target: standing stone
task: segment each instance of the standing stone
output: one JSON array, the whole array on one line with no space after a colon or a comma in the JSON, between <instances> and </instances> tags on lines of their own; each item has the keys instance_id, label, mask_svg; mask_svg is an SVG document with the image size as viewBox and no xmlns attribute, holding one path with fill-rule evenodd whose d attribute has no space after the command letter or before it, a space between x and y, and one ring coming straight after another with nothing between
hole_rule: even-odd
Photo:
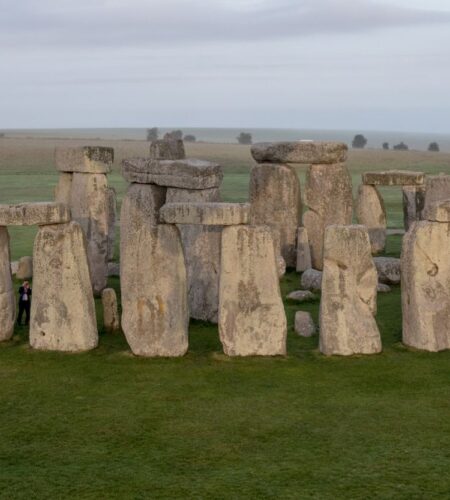
<instances>
[{"instance_id":1,"label":"standing stone","mask_svg":"<svg viewBox=\"0 0 450 500\"><path fill-rule=\"evenodd\" d=\"M186 159L185 150L183 140L165 139L160 139L151 142L150 147L150 158L156 160L175 160Z\"/></svg>"},{"instance_id":2,"label":"standing stone","mask_svg":"<svg viewBox=\"0 0 450 500\"><path fill-rule=\"evenodd\" d=\"M109 198L107 182L107 177L103 174L95 174L73 173L71 196L71 206L72 218L80 224L85 234L87 242L88 259L94 293L98 294L107 286L108 241L109 221Z\"/></svg>"},{"instance_id":3,"label":"standing stone","mask_svg":"<svg viewBox=\"0 0 450 500\"><path fill-rule=\"evenodd\" d=\"M17 272L16 273L16 278L20 280L22 280L31 279L33 275L33 260L31 256L26 256L19 259Z\"/></svg>"},{"instance_id":4,"label":"standing stone","mask_svg":"<svg viewBox=\"0 0 450 500\"><path fill-rule=\"evenodd\" d=\"M116 231L117 207L117 196L116 191L113 187L108 187L108 251L107 258L108 262L113 261L114 257Z\"/></svg>"},{"instance_id":5,"label":"standing stone","mask_svg":"<svg viewBox=\"0 0 450 500\"><path fill-rule=\"evenodd\" d=\"M323 246L325 227L335 224L342 225L348 225L352 223L353 198L351 177L345 164L337 164L311 165L307 172L305 195L309 210L304 214L303 225L307 229L311 252L312 263L313 269L322 270L323 266Z\"/></svg>"},{"instance_id":6,"label":"standing stone","mask_svg":"<svg viewBox=\"0 0 450 500\"><path fill-rule=\"evenodd\" d=\"M295 315L295 332L300 336L305 337L309 337L313 336L316 332L316 327L312 318L311 313L303 311L298 311Z\"/></svg>"},{"instance_id":7,"label":"standing stone","mask_svg":"<svg viewBox=\"0 0 450 500\"><path fill-rule=\"evenodd\" d=\"M422 219L425 200L425 194L426 190L424 185L422 186L403 186L402 190L403 196L404 227L407 232L413 223Z\"/></svg>"},{"instance_id":8,"label":"standing stone","mask_svg":"<svg viewBox=\"0 0 450 500\"><path fill-rule=\"evenodd\" d=\"M367 227L371 244L372 254L377 254L384 251L386 243L386 232L387 224L385 206L382 198L377 188L371 185L359 185L356 207L356 214L359 223Z\"/></svg>"},{"instance_id":9,"label":"standing stone","mask_svg":"<svg viewBox=\"0 0 450 500\"><path fill-rule=\"evenodd\" d=\"M217 323L218 319L220 262L222 226L206 226L190 224L177 225L181 235L186 265L188 289L188 296L190 316L195 319ZM166 197L167 203L198 202L220 202L220 188L198 190L168 188Z\"/></svg>"},{"instance_id":10,"label":"standing stone","mask_svg":"<svg viewBox=\"0 0 450 500\"><path fill-rule=\"evenodd\" d=\"M10 261L10 244L9 235L6 227L0 225L0 342L10 339L13 335L16 310L15 305L15 298L12 280Z\"/></svg>"},{"instance_id":11,"label":"standing stone","mask_svg":"<svg viewBox=\"0 0 450 500\"><path fill-rule=\"evenodd\" d=\"M391 285L395 285L400 284L401 278L401 263L400 259L391 257L376 257L373 259L378 274L378 278L379 282L384 284Z\"/></svg>"},{"instance_id":12,"label":"standing stone","mask_svg":"<svg viewBox=\"0 0 450 500\"><path fill-rule=\"evenodd\" d=\"M280 289L272 234L269 227L259 226L231 226L224 228L222 235L222 244L219 310L219 335L226 355L233 356L242 356L263 355L267 356L282 355L286 354L286 335L287 331L286 320Z\"/></svg>"},{"instance_id":13,"label":"standing stone","mask_svg":"<svg viewBox=\"0 0 450 500\"><path fill-rule=\"evenodd\" d=\"M450 349L450 216L447 222L421 221L414 224L404 237L401 257L402 267L402 285L403 343L408 346L423 350L434 352Z\"/></svg>"},{"instance_id":14,"label":"standing stone","mask_svg":"<svg viewBox=\"0 0 450 500\"><path fill-rule=\"evenodd\" d=\"M31 306L30 345L35 349L73 352L90 350L97 346L98 340L94 300L92 294L87 257L85 236L79 224L75 222L40 227L35 240L33 260L34 267L33 296Z\"/></svg>"},{"instance_id":15,"label":"standing stone","mask_svg":"<svg viewBox=\"0 0 450 500\"><path fill-rule=\"evenodd\" d=\"M65 172L60 172L58 183L55 189L55 201L58 202L63 203L70 206L71 198L71 193L73 173Z\"/></svg>"},{"instance_id":16,"label":"standing stone","mask_svg":"<svg viewBox=\"0 0 450 500\"><path fill-rule=\"evenodd\" d=\"M120 328L120 323L118 309L117 298L115 290L111 288L107 288L102 291L101 298L102 298L103 314L104 328L106 332L117 332Z\"/></svg>"},{"instance_id":17,"label":"standing stone","mask_svg":"<svg viewBox=\"0 0 450 500\"><path fill-rule=\"evenodd\" d=\"M187 300L187 277L181 241L178 229L171 225L157 225L159 220L159 210L165 201L166 189L160 186L131 184L122 204L121 219L121 285L122 307L122 328L133 353L140 356L181 356L186 353L188 346L188 322L189 316Z\"/></svg>"},{"instance_id":18,"label":"standing stone","mask_svg":"<svg viewBox=\"0 0 450 500\"><path fill-rule=\"evenodd\" d=\"M311 257L308 235L306 228L302 227L299 227L297 233L297 253L296 272L303 272L307 270L312 268Z\"/></svg>"},{"instance_id":19,"label":"standing stone","mask_svg":"<svg viewBox=\"0 0 450 500\"><path fill-rule=\"evenodd\" d=\"M257 225L270 225L279 231L280 235L281 254L285 261L287 267L296 267L296 243L297 231L301 218L301 196L299 179L294 168L286 165L266 164L259 164L252 168L250 176L250 200L251 204L250 223Z\"/></svg>"},{"instance_id":20,"label":"standing stone","mask_svg":"<svg viewBox=\"0 0 450 500\"><path fill-rule=\"evenodd\" d=\"M304 290L309 290L315 292L320 291L322 286L322 278L323 274L322 272L311 268L302 273L301 280L301 288Z\"/></svg>"},{"instance_id":21,"label":"standing stone","mask_svg":"<svg viewBox=\"0 0 450 500\"><path fill-rule=\"evenodd\" d=\"M442 174L432 176L426 176L426 187L425 200L424 213L428 211L434 203L445 200L450 198L450 175Z\"/></svg>"},{"instance_id":22,"label":"standing stone","mask_svg":"<svg viewBox=\"0 0 450 500\"><path fill-rule=\"evenodd\" d=\"M330 226L325 230L324 253L324 266L322 282L322 292L320 308L320 351L326 355L374 354L381 351L381 339L375 319L377 294L377 273L373 262L368 232L364 226L336 226Z\"/></svg>"}]
</instances>

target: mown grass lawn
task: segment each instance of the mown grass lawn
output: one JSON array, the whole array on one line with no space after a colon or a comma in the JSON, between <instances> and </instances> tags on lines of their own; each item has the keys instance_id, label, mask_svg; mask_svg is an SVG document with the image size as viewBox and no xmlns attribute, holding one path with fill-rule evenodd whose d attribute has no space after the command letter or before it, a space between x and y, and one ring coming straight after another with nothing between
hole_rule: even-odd
<instances>
[{"instance_id":1,"label":"mown grass lawn","mask_svg":"<svg viewBox=\"0 0 450 500\"><path fill-rule=\"evenodd\" d=\"M409 350L401 345L401 311L399 286L389 294L379 294L377 319L384 343L381 355L325 358L317 351L318 338L299 338L292 329L296 310L309 310L317 321L320 299L300 305L285 300L288 323L288 357L232 359L223 355L216 326L195 321L190 324L190 352L182 359L140 359L132 356L122 334L108 335L103 332L101 308L97 299L97 316L100 332L100 348L88 353L74 355L33 351L28 347L26 327L17 328L13 339L0 345L0 497L5 499L56 498L220 498L395 498L414 499L449 498L450 486L450 352L432 354ZM225 177L226 199L243 199L248 175L238 169ZM21 228L11 231L14 256L30 254L34 229ZM299 275L291 271L282 280L283 296L299 287ZM20 183L15 177L9 186L0 185L0 194L15 199ZM386 255L399 256L402 237L390 236ZM46 197L52 189L47 178L35 190ZM110 284L119 292L119 280L111 277ZM111 180L121 186L117 172Z\"/></svg>"}]
</instances>

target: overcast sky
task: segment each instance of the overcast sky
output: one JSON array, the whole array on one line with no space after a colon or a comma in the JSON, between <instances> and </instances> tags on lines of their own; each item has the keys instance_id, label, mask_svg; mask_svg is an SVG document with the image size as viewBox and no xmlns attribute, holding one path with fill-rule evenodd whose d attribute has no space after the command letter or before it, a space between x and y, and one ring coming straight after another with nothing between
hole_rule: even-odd
<instances>
[{"instance_id":1,"label":"overcast sky","mask_svg":"<svg viewBox=\"0 0 450 500\"><path fill-rule=\"evenodd\" d=\"M417 131L450 133L450 0L38 0L0 0L0 128L65 127L124 127L169 126L264 127Z\"/></svg>"}]
</instances>

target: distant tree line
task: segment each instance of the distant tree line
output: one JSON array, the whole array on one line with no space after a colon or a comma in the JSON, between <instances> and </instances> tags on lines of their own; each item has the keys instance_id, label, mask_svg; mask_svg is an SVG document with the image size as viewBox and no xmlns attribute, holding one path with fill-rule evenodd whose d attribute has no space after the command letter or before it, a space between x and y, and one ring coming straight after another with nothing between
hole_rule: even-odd
<instances>
[{"instance_id":1,"label":"distant tree line","mask_svg":"<svg viewBox=\"0 0 450 500\"><path fill-rule=\"evenodd\" d=\"M368 141L365 136L361 134L358 134L354 136L352 143L352 147L355 149L363 149L366 145ZM409 150L409 146L402 141L400 143L393 145L392 149L396 151L405 151ZM439 152L440 150L439 144L436 142L431 142L428 147L428 152ZM388 142L382 142L382 150L389 150L390 146Z\"/></svg>"},{"instance_id":2,"label":"distant tree line","mask_svg":"<svg viewBox=\"0 0 450 500\"><path fill-rule=\"evenodd\" d=\"M164 140L183 140L187 142L196 142L196 136L191 134L183 135L183 131L178 129L179 130L174 130L170 132L165 133L163 137ZM159 130L157 127L147 129L146 136L147 141L154 141L158 140L159 136Z\"/></svg>"}]
</instances>

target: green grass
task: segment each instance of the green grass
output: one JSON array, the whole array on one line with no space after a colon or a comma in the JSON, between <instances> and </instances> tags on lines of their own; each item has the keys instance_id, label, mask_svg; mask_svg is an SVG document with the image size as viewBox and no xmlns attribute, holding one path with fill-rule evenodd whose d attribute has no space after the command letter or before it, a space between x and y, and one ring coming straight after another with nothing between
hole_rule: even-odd
<instances>
[{"instance_id":1,"label":"green grass","mask_svg":"<svg viewBox=\"0 0 450 500\"><path fill-rule=\"evenodd\" d=\"M223 355L215 325L191 321L189 354L180 359L142 359L133 357L122 334L104 334L100 301L96 300L100 347L88 353L75 355L32 351L28 346L26 327L17 328L13 339L0 345L0 497L5 499L28 498L117 498L126 499L161 498L318 498L399 498L404 499L447 498L450 490L450 352L431 354L406 349L401 343L400 287L393 287L392 293L379 295L377 320L383 340L383 351L380 355L326 358L317 351L318 337L299 338L292 329L296 310L310 311L317 322L320 299L300 305L290 300L285 302L288 324L288 357L232 359ZM12 176L0 177L1 200L43 199L50 195L56 179L44 159L35 174ZM223 191L224 198L235 201L247 199L248 168L244 159L237 155L234 162L228 160ZM34 228L11 229L13 256L30 255ZM291 271L282 280L282 296L299 288L299 275ZM401 248L401 236L389 236L386 255L398 256ZM124 184L116 170L110 180L123 194ZM119 279L111 277L110 284L119 292ZM226 150L215 151L218 160L226 158ZM248 154L241 148L231 153L238 155Z\"/></svg>"}]
</instances>

